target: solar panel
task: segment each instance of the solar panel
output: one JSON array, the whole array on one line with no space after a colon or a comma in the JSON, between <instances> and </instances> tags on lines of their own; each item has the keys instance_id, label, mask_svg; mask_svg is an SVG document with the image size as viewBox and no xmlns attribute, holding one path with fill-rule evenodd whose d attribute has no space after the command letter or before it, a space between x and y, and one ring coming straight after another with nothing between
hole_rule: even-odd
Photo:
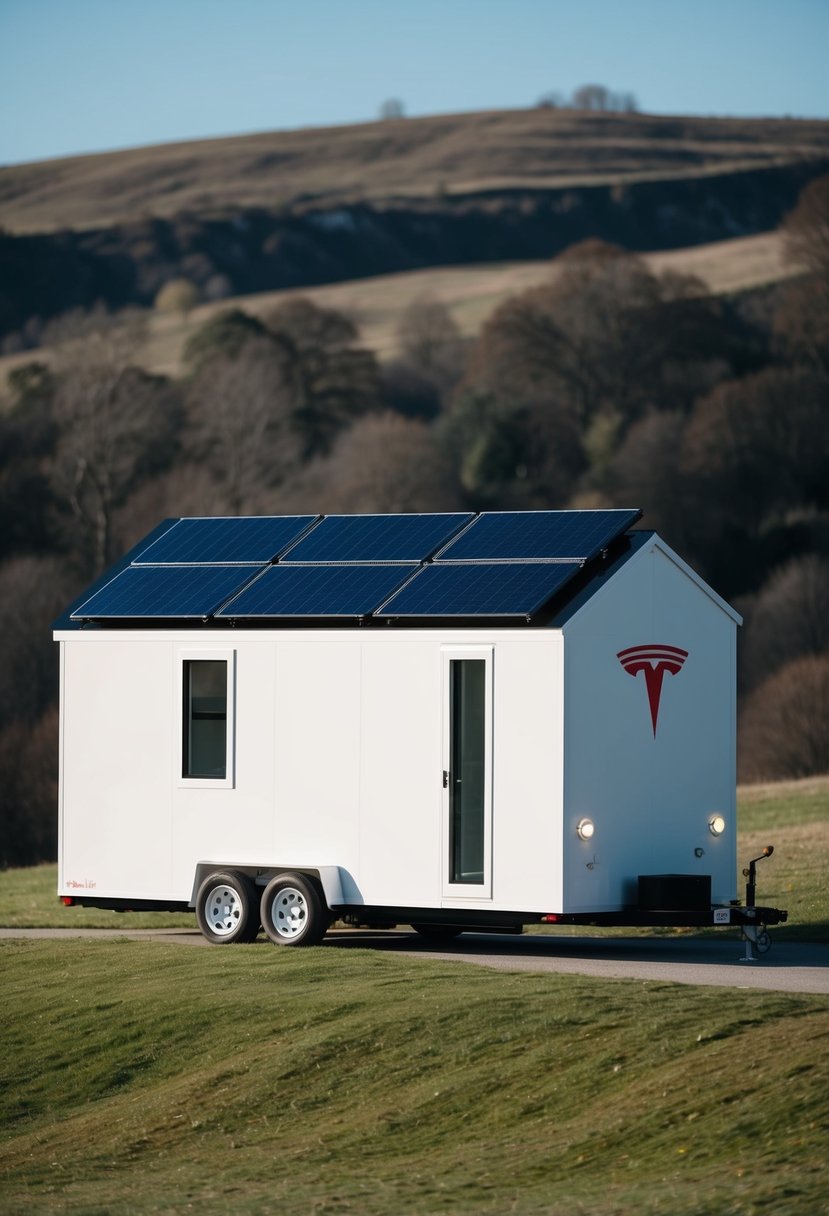
<instances>
[{"instance_id":1,"label":"solar panel","mask_svg":"<svg viewBox=\"0 0 829 1216\"><path fill-rule=\"evenodd\" d=\"M380 617L528 617L538 611L559 589L580 571L580 564L576 562L522 562L488 563L434 563L424 567L375 614Z\"/></svg>"},{"instance_id":2,"label":"solar panel","mask_svg":"<svg viewBox=\"0 0 829 1216\"><path fill-rule=\"evenodd\" d=\"M424 513L403 515L331 515L324 518L285 555L287 561L325 563L414 562L423 561L432 555L474 517L472 513Z\"/></svg>"},{"instance_id":3,"label":"solar panel","mask_svg":"<svg viewBox=\"0 0 829 1216\"><path fill-rule=\"evenodd\" d=\"M181 518L157 540L133 559L133 564L266 564L278 556L319 517L312 515L302 516L195 518Z\"/></svg>"},{"instance_id":4,"label":"solar panel","mask_svg":"<svg viewBox=\"0 0 829 1216\"><path fill-rule=\"evenodd\" d=\"M241 588L253 572L252 568L235 565L200 566L129 566L71 613L73 619L186 618L205 618L211 616L228 597Z\"/></svg>"},{"instance_id":5,"label":"solar panel","mask_svg":"<svg viewBox=\"0 0 829 1216\"><path fill-rule=\"evenodd\" d=\"M519 560L552 561L586 561L593 557L629 528L642 514L638 510L596 510L483 513L455 540L450 542L437 556L437 561L515 561Z\"/></svg>"},{"instance_id":6,"label":"solar panel","mask_svg":"<svg viewBox=\"0 0 829 1216\"><path fill-rule=\"evenodd\" d=\"M309 565L281 563L269 567L217 614L220 618L347 617L367 617L411 576L411 567L391 564L331 564Z\"/></svg>"}]
</instances>

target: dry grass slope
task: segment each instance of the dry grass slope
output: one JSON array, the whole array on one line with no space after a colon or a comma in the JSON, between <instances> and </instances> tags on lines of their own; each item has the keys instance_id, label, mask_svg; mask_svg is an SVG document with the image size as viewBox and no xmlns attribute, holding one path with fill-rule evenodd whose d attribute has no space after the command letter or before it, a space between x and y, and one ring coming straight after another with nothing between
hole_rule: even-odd
<instances>
[{"instance_id":1,"label":"dry grass slope","mask_svg":"<svg viewBox=\"0 0 829 1216\"><path fill-rule=\"evenodd\" d=\"M320 307L335 309L352 317L359 326L362 344L384 361L399 354L399 328L406 309L423 297L444 303L465 336L473 339L492 312L509 297L550 280L557 272L552 262L543 261L436 268L356 280L319 287L256 294L199 306L185 315L155 312L149 315L147 340L140 362L154 373L176 376L182 373L181 351L191 333L219 311L236 307L260 318L286 300L299 296L312 299ZM705 282L712 294L727 294L767 286L795 275L797 269L786 259L780 234L773 232L695 247L644 254L645 259L654 271L696 275ZM0 402L10 370L36 359L49 361L51 351L46 347L0 358Z\"/></svg>"}]
</instances>

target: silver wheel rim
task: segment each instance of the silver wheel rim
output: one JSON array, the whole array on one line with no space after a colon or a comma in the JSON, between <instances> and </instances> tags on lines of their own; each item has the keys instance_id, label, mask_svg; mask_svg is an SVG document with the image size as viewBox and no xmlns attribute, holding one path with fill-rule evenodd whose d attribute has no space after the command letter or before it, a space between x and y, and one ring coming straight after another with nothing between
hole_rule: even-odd
<instances>
[{"instance_id":1,"label":"silver wheel rim","mask_svg":"<svg viewBox=\"0 0 829 1216\"><path fill-rule=\"evenodd\" d=\"M307 902L303 893L294 887L287 886L279 889L273 898L271 904L271 923L277 936L286 940L296 939L306 930L308 922L308 913Z\"/></svg>"},{"instance_id":2,"label":"silver wheel rim","mask_svg":"<svg viewBox=\"0 0 829 1216\"><path fill-rule=\"evenodd\" d=\"M238 891L228 885L217 885L210 890L204 902L205 920L211 932L218 937L227 937L237 932L243 913L242 901Z\"/></svg>"}]
</instances>

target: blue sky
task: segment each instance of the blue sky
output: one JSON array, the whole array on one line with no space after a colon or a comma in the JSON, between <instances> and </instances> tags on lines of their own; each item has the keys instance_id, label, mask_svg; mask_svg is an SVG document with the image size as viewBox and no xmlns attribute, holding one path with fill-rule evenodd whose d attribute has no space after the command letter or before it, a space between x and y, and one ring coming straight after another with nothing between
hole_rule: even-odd
<instances>
[{"instance_id":1,"label":"blue sky","mask_svg":"<svg viewBox=\"0 0 829 1216\"><path fill-rule=\"evenodd\" d=\"M580 84L593 82L636 95L643 110L660 113L829 117L829 0L484 0L0 0L0 164L159 142L266 130L373 120L385 99L400 98L408 115L532 106L549 89L569 93Z\"/></svg>"}]
</instances>

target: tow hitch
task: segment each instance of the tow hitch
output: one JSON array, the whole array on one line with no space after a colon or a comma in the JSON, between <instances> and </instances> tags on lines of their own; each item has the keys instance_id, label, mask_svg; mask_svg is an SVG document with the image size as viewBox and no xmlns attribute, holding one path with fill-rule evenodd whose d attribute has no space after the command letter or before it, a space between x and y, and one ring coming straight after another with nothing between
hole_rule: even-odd
<instances>
[{"instance_id":1,"label":"tow hitch","mask_svg":"<svg viewBox=\"0 0 829 1216\"><path fill-rule=\"evenodd\" d=\"M756 962L759 957L770 950L772 943L771 937L763 921L758 917L754 923L742 923L741 937L745 942L745 955L738 961L745 962ZM764 910L756 908L756 866L758 862L771 856L774 851L774 845L766 845L760 856L749 861L748 866L743 869L742 873L747 880L746 885L745 914L746 918L756 917Z\"/></svg>"}]
</instances>

